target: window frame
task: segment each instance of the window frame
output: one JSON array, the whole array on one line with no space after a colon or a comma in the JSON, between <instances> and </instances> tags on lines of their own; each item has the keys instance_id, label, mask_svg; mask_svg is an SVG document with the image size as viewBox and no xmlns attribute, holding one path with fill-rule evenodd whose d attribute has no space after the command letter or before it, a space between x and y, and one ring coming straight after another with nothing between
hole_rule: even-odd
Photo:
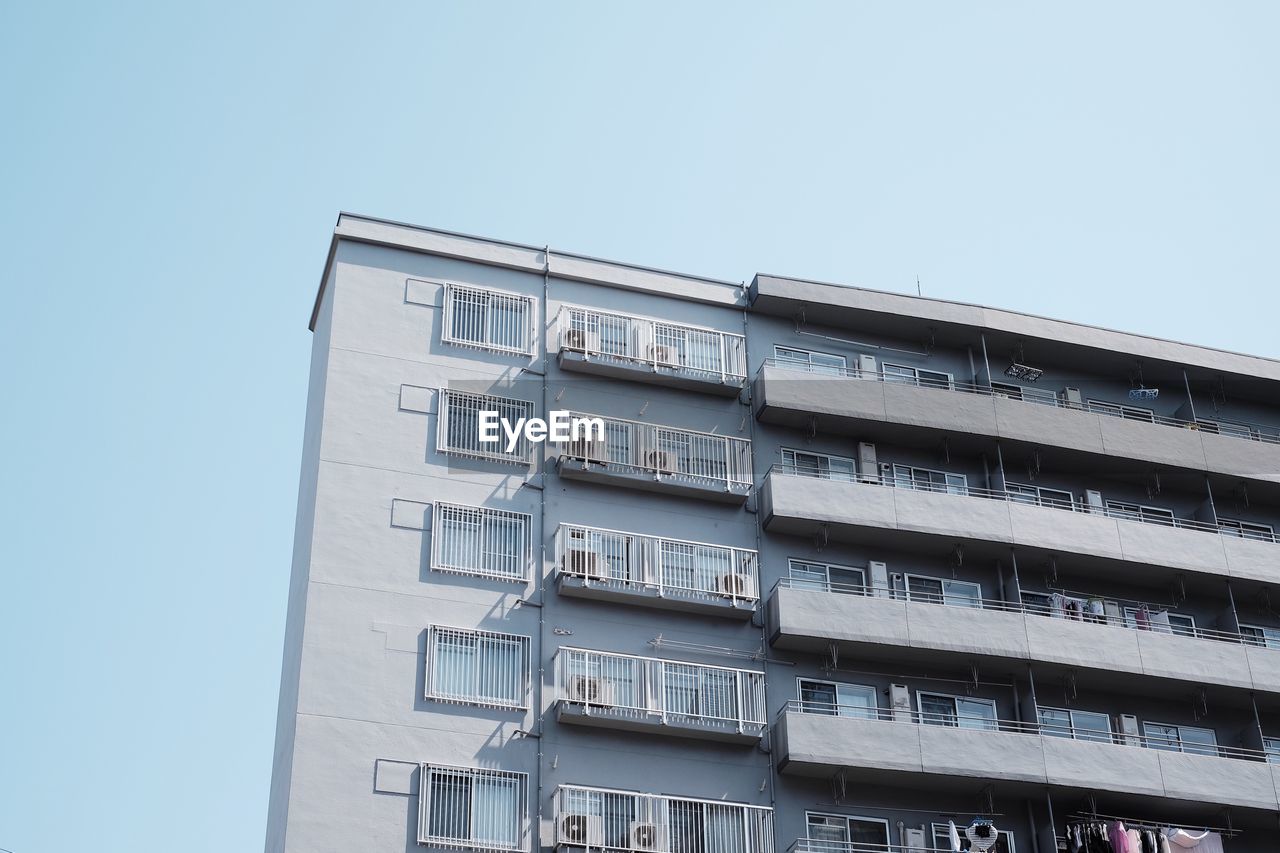
<instances>
[{"instance_id":1,"label":"window frame","mask_svg":"<svg viewBox=\"0 0 1280 853\"><path fill-rule=\"evenodd\" d=\"M1103 501L1107 517L1123 520L1137 521L1141 523L1159 524L1176 528L1178 519L1173 510L1162 507L1151 506L1129 501L1121 501L1108 499ZM1149 518L1149 513L1158 516L1160 520Z\"/></svg>"},{"instance_id":2,"label":"window frame","mask_svg":"<svg viewBox=\"0 0 1280 853\"><path fill-rule=\"evenodd\" d=\"M1110 715L1102 712L1086 711L1054 706L1043 706L1037 705L1037 723L1043 735L1053 737L1065 737L1070 739L1101 743L1115 743L1115 738ZM1097 733L1097 730L1081 727L1075 722L1078 715L1088 715L1101 718L1106 724L1106 738L1094 737L1081 737L1078 732ZM1068 718L1068 729L1064 731L1061 726L1045 723L1041 715L1046 711L1066 714ZM1045 735L1045 729L1052 729L1063 734L1053 734Z\"/></svg>"},{"instance_id":3,"label":"window frame","mask_svg":"<svg viewBox=\"0 0 1280 853\"><path fill-rule=\"evenodd\" d=\"M525 851L529 809L528 796L528 774L522 772L458 766L424 762L419 765L420 770L417 839L420 844L456 849L495 851ZM478 779L502 780L513 784L515 812L510 816L514 842L507 844L476 839L476 811L474 807L476 783ZM439 778L466 779L467 838L431 834L432 800Z\"/></svg>"},{"instance_id":4,"label":"window frame","mask_svg":"<svg viewBox=\"0 0 1280 853\"><path fill-rule=\"evenodd\" d=\"M1006 382L992 381L989 386L994 395L1025 402L1057 407L1059 402L1057 394L1053 391L1041 388L1032 388L1021 386Z\"/></svg>"},{"instance_id":5,"label":"window frame","mask_svg":"<svg viewBox=\"0 0 1280 853\"><path fill-rule=\"evenodd\" d=\"M849 373L848 359L845 355L776 344L774 348L773 359L775 365L786 368L802 369L806 372L824 375L845 376ZM824 365L815 364L814 355L840 361L839 365L832 364ZM803 356L804 360L781 355L781 350Z\"/></svg>"},{"instance_id":6,"label":"window frame","mask_svg":"<svg viewBox=\"0 0 1280 853\"><path fill-rule=\"evenodd\" d=\"M1276 628L1248 623L1239 623L1238 627L1242 637L1247 644L1262 648L1280 649L1280 628ZM1247 634L1246 631L1252 631L1257 632L1256 639ZM1268 634L1275 635L1274 642L1270 641Z\"/></svg>"},{"instance_id":7,"label":"window frame","mask_svg":"<svg viewBox=\"0 0 1280 853\"><path fill-rule=\"evenodd\" d=\"M1025 503L1020 497L1034 498L1034 505L1044 507L1064 509L1075 509L1077 505L1075 493L1070 490L1015 482L1006 482L1005 491L1014 502ZM1046 493L1053 493L1060 496L1065 494L1067 501L1054 497L1046 497ZM1025 490L1020 492L1016 490Z\"/></svg>"},{"instance_id":8,"label":"window frame","mask_svg":"<svg viewBox=\"0 0 1280 853\"><path fill-rule=\"evenodd\" d=\"M953 603L947 599L947 584L960 584L975 588L977 592L976 601L976 609L982 609L982 583L950 578L946 578L915 573L903 573L903 593L905 600L926 603L937 603L950 606L961 606L973 608L974 605ZM939 582L942 601L936 601L924 594L913 595L910 586L911 579L917 579ZM964 599L970 601L974 599Z\"/></svg>"},{"instance_id":9,"label":"window frame","mask_svg":"<svg viewBox=\"0 0 1280 853\"><path fill-rule=\"evenodd\" d=\"M1085 407L1087 411L1118 418L1143 422L1156 423L1155 410L1090 398L1086 400Z\"/></svg>"},{"instance_id":10,"label":"window frame","mask_svg":"<svg viewBox=\"0 0 1280 853\"><path fill-rule=\"evenodd\" d=\"M806 713L860 719L878 720L882 717L879 701L879 692L874 685L837 681L829 679L801 676L796 676L796 695L803 710L807 704L803 697L805 683L829 686L834 689L835 701L831 707L830 714L826 711L802 711ZM839 694L841 687L859 689L869 694L873 704L864 708L852 705L842 705ZM843 708L858 709L866 713L842 713Z\"/></svg>"},{"instance_id":11,"label":"window frame","mask_svg":"<svg viewBox=\"0 0 1280 853\"><path fill-rule=\"evenodd\" d=\"M899 463L888 463L890 467L890 481L895 487L936 493L966 496L969 492L968 479L967 475L936 469L931 469ZM933 475L941 475L943 479L942 488L921 488L916 483L916 473L923 473ZM950 477L960 478L962 482L957 487L946 480ZM905 479L899 476L899 468L907 471L909 475ZM930 485L934 483L931 478Z\"/></svg>"},{"instance_id":12,"label":"window frame","mask_svg":"<svg viewBox=\"0 0 1280 853\"><path fill-rule=\"evenodd\" d=\"M1266 523L1249 521L1241 519L1218 516L1217 521L1219 534L1245 539L1260 541L1275 542L1276 538L1274 526ZM1255 528L1255 532L1264 535L1248 535L1247 528Z\"/></svg>"},{"instance_id":13,"label":"window frame","mask_svg":"<svg viewBox=\"0 0 1280 853\"><path fill-rule=\"evenodd\" d=\"M1165 609L1164 611L1170 620L1170 633L1174 635L1195 637L1199 635L1194 616ZM1141 608L1122 605L1120 607L1125 627L1136 630L1147 630L1157 633L1164 633L1154 628L1146 629L1140 629L1137 625L1136 615ZM1174 619L1185 623L1179 626L1174 624Z\"/></svg>"},{"instance_id":14,"label":"window frame","mask_svg":"<svg viewBox=\"0 0 1280 853\"><path fill-rule=\"evenodd\" d=\"M949 850L949 828L947 823L931 822L931 839L935 851ZM1016 853L1016 841L1012 831L997 829L999 838L1005 842L1006 849L1005 853ZM963 844L966 839L963 826L956 824ZM995 853L999 853L999 843L990 848Z\"/></svg>"},{"instance_id":15,"label":"window frame","mask_svg":"<svg viewBox=\"0 0 1280 853\"><path fill-rule=\"evenodd\" d=\"M1165 751L1175 751L1183 753L1200 755L1221 756L1221 749L1216 740L1216 731L1211 728L1193 726L1170 724L1145 719L1142 723L1142 738L1149 748ZM1183 737L1183 731L1208 732L1212 737L1212 751L1205 751L1209 745L1193 741L1191 743L1201 748L1188 750L1186 746L1188 742ZM1160 735L1153 735L1148 732L1148 726L1157 726L1167 729L1172 729L1177 733L1176 744L1170 745L1167 739ZM1160 745L1152 745L1152 739L1160 741Z\"/></svg>"},{"instance_id":16,"label":"window frame","mask_svg":"<svg viewBox=\"0 0 1280 853\"><path fill-rule=\"evenodd\" d=\"M530 356L537 352L537 297L505 290L450 281L445 281L442 295L441 343L445 344L508 354ZM513 303L524 303L524 322L520 332L525 339L524 347L516 347L494 342L493 317L494 303L498 300L507 300ZM484 297L482 326L485 340L474 340L456 335L453 329L457 308L457 298L468 295Z\"/></svg>"},{"instance_id":17,"label":"window frame","mask_svg":"<svg viewBox=\"0 0 1280 853\"><path fill-rule=\"evenodd\" d=\"M881 377L883 381L910 384L920 387L948 390L954 390L955 386L954 374L948 372L915 367L889 362L881 362ZM922 372L945 378L945 385L934 380L928 380L922 381L920 374ZM901 374L893 374L893 378L889 378L891 374L887 370L891 368L905 373ZM910 372L910 379L904 374Z\"/></svg>"},{"instance_id":18,"label":"window frame","mask_svg":"<svg viewBox=\"0 0 1280 853\"><path fill-rule=\"evenodd\" d=\"M824 575L822 591L830 593L841 594L867 595L871 593L868 577L868 570L862 567L830 563L802 558L788 558L788 581L795 581L796 577L793 572L797 563L822 569ZM858 573L862 579L857 590L851 589L836 589L832 587L831 569ZM812 587L798 586L792 582L792 589L809 589ZM855 586L843 581L836 581L842 586Z\"/></svg>"},{"instance_id":19,"label":"window frame","mask_svg":"<svg viewBox=\"0 0 1280 853\"><path fill-rule=\"evenodd\" d=\"M531 637L527 635L512 634L436 624L427 626L424 683L424 698L428 700L511 710L528 710L532 676ZM442 639L468 639L473 641L471 667L472 694L452 693L438 689L443 669L440 658ZM514 648L505 653L518 669L513 675L512 687L519 698L504 701L503 697L482 695L480 688L481 674L497 672L503 663L501 652L495 661L493 648L485 656L483 644L495 645L503 644Z\"/></svg>"},{"instance_id":20,"label":"window frame","mask_svg":"<svg viewBox=\"0 0 1280 853\"><path fill-rule=\"evenodd\" d=\"M998 707L995 701L980 697L962 696L924 690L916 690L917 712L921 725L928 725L983 731L999 731ZM926 717L921 699L926 696L936 698L942 698L951 700L955 711L955 724L925 722ZM961 716L959 712L959 705L961 701L987 705L992 709L992 716L989 721L985 718L968 718L990 722L990 726L985 725L977 727L960 725Z\"/></svg>"},{"instance_id":21,"label":"window frame","mask_svg":"<svg viewBox=\"0 0 1280 853\"><path fill-rule=\"evenodd\" d=\"M892 850L891 825L889 819L860 815L849 815L811 810L805 810L805 837L807 841L819 844L832 845L833 853L848 853L855 850L853 846L856 842L851 841L850 822L855 821L883 826L885 842L881 847L860 845L855 853L877 853ZM811 821L812 817L831 818L845 822L845 840L836 842L812 837L811 832L812 826ZM814 844L810 843L810 849L814 849Z\"/></svg>"},{"instance_id":22,"label":"window frame","mask_svg":"<svg viewBox=\"0 0 1280 853\"><path fill-rule=\"evenodd\" d=\"M533 444L521 434L514 452L508 453L503 450L507 440L501 429L494 450L484 450L479 439L479 412L487 410L498 411L500 416L508 419L533 417L535 412L534 403L526 400L441 387L438 392L438 401L436 423L436 450L442 454L529 467L533 459ZM476 424L475 447L453 446L450 442L450 434L455 410L468 414L472 411L468 406L458 406L461 401L474 406Z\"/></svg>"},{"instance_id":23,"label":"window frame","mask_svg":"<svg viewBox=\"0 0 1280 853\"><path fill-rule=\"evenodd\" d=\"M430 531L431 542L430 569L435 571L483 577L523 584L530 582L532 559L532 515L516 511L448 502L438 501L432 503ZM515 522L518 526L518 552L514 557L520 568L519 574L505 572L487 565L474 566L446 561L448 542L445 532L449 525L476 525L477 546L468 551L479 555L483 564L493 552L490 547L495 535L486 532L485 523L489 521ZM475 519L465 518L462 514L471 514ZM457 512L458 518L448 517Z\"/></svg>"},{"instance_id":24,"label":"window frame","mask_svg":"<svg viewBox=\"0 0 1280 853\"><path fill-rule=\"evenodd\" d=\"M816 451L804 450L788 447L783 447L779 449L783 466L793 475L846 482L855 482L858 478L858 464L855 458ZM818 464L816 469L817 473L808 473L801 470L797 461L798 456L809 456L817 460ZM840 477L835 476L832 469L831 461L837 461L849 464L850 470L846 480L842 471Z\"/></svg>"}]
</instances>

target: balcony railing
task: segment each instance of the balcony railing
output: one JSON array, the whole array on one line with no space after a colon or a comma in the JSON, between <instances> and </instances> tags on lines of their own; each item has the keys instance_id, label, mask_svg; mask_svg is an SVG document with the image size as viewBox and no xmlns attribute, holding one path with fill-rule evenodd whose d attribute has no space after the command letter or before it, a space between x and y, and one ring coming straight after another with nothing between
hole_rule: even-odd
<instances>
[{"instance_id":1,"label":"balcony railing","mask_svg":"<svg viewBox=\"0 0 1280 853\"><path fill-rule=\"evenodd\" d=\"M742 382L746 376L746 345L744 336L705 328L585 308L565 306L559 315L560 349L582 353L588 358L646 365L655 371L676 371L713 378L721 382Z\"/></svg>"},{"instance_id":2,"label":"balcony railing","mask_svg":"<svg viewBox=\"0 0 1280 853\"><path fill-rule=\"evenodd\" d=\"M681 480L723 487L727 490L752 486L751 440L715 434L662 426L649 423L574 412L570 418L600 419L604 424L604 438L584 437L558 445L563 456L621 471L650 474L659 479Z\"/></svg>"},{"instance_id":3,"label":"balcony railing","mask_svg":"<svg viewBox=\"0 0 1280 853\"><path fill-rule=\"evenodd\" d=\"M555 657L555 680L559 701L581 706L587 713L660 721L664 723L677 722L729 727L743 733L761 731L766 721L765 678L762 672L568 647L561 647Z\"/></svg>"},{"instance_id":4,"label":"balcony railing","mask_svg":"<svg viewBox=\"0 0 1280 853\"><path fill-rule=\"evenodd\" d=\"M949 600L945 594L922 593L897 587L886 588L882 585L846 583L798 578L780 578L774 588L827 592L839 595L855 595L955 607L966 609L1008 612L1121 628L1149 633L1157 633L1243 645L1266 647L1263 640L1234 632L1203 628L1197 626L1141 625L1138 621L1112 615L1083 612L1077 614L1064 612L1059 614L1046 605L982 598L957 597ZM1169 608L1147 606L1152 613ZM1119 600L1121 604L1140 604L1126 600Z\"/></svg>"},{"instance_id":5,"label":"balcony railing","mask_svg":"<svg viewBox=\"0 0 1280 853\"><path fill-rule=\"evenodd\" d=\"M745 804L568 785L560 785L555 792L556 842L557 846L636 853L773 853L773 813L771 808Z\"/></svg>"},{"instance_id":6,"label":"balcony railing","mask_svg":"<svg viewBox=\"0 0 1280 853\"><path fill-rule=\"evenodd\" d=\"M747 603L754 603L759 599L758 558L754 550L743 549L571 524L561 524L556 533L556 564L558 573L589 583L624 590L629 589L683 597Z\"/></svg>"},{"instance_id":7,"label":"balcony railing","mask_svg":"<svg viewBox=\"0 0 1280 853\"><path fill-rule=\"evenodd\" d=\"M1039 506L1053 509L1210 533L1241 538L1238 532L1222 529L1214 523L1112 507L1091 505L1073 501L1069 504L1065 501L1053 498L953 484L927 482L901 477L855 474L800 467L787 463L775 463L768 473L892 487ZM1257 537L1258 541L1277 542L1276 536L1269 539Z\"/></svg>"},{"instance_id":8,"label":"balcony railing","mask_svg":"<svg viewBox=\"0 0 1280 853\"><path fill-rule=\"evenodd\" d=\"M922 846L915 844L905 845L894 843L834 841L810 838L802 838L794 841L787 849L786 853L905 853L952 853L953 847ZM889 833L890 822L885 820L885 832ZM959 829L963 838L963 828Z\"/></svg>"},{"instance_id":9,"label":"balcony railing","mask_svg":"<svg viewBox=\"0 0 1280 853\"><path fill-rule=\"evenodd\" d=\"M818 701L794 699L788 701L782 713L790 712L826 716L837 716L929 726L954 728L969 731L1008 733L1059 739L1065 738L1091 742L1260 762L1267 762L1266 751L1240 747L1184 742L1162 737L1136 733L1106 733L1083 730L1073 731L1069 727L957 713L931 712L903 709L872 708Z\"/></svg>"},{"instance_id":10,"label":"balcony railing","mask_svg":"<svg viewBox=\"0 0 1280 853\"><path fill-rule=\"evenodd\" d=\"M1054 393L1020 393L970 382L936 379L929 377L917 378L889 375L856 367L839 367L772 358L767 358L762 367L773 367L829 378L846 378L902 384L965 393L1001 397L1037 405L1091 412L1120 418L1273 444L1280 443L1280 427L1247 421L1224 421L1202 418L1192 420L1156 414L1137 409L1126 403L1098 403L1070 401Z\"/></svg>"}]
</instances>

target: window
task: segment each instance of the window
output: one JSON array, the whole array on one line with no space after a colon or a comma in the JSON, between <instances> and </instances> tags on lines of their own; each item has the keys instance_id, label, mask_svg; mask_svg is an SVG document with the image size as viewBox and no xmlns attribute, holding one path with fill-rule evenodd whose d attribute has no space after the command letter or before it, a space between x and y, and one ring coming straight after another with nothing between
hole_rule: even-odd
<instances>
[{"instance_id":1,"label":"window","mask_svg":"<svg viewBox=\"0 0 1280 853\"><path fill-rule=\"evenodd\" d=\"M533 298L517 294L450 283L445 283L441 336L444 343L529 355L533 349Z\"/></svg>"},{"instance_id":2,"label":"window","mask_svg":"<svg viewBox=\"0 0 1280 853\"><path fill-rule=\"evenodd\" d=\"M1089 399L1086 408L1090 411L1110 416L1155 423L1155 416L1153 410L1108 402Z\"/></svg>"},{"instance_id":3,"label":"window","mask_svg":"<svg viewBox=\"0 0 1280 853\"><path fill-rule=\"evenodd\" d=\"M775 362L780 366L802 370L814 373L842 376L846 374L846 357L839 355L817 352L781 346L775 346L774 351Z\"/></svg>"},{"instance_id":4,"label":"window","mask_svg":"<svg viewBox=\"0 0 1280 853\"><path fill-rule=\"evenodd\" d=\"M890 850L890 826L887 820L879 818L825 814L808 812L806 816L807 835L810 850L819 853L879 853Z\"/></svg>"},{"instance_id":5,"label":"window","mask_svg":"<svg viewBox=\"0 0 1280 853\"><path fill-rule=\"evenodd\" d=\"M1052 594L1020 590L1021 603L1027 611L1043 615L1049 615L1054 611Z\"/></svg>"},{"instance_id":6,"label":"window","mask_svg":"<svg viewBox=\"0 0 1280 853\"><path fill-rule=\"evenodd\" d=\"M718 590L724 588L724 579L734 572L733 553L730 549L714 546L665 539L660 541L659 549L661 572L661 583L665 587L696 591Z\"/></svg>"},{"instance_id":7,"label":"window","mask_svg":"<svg viewBox=\"0 0 1280 853\"><path fill-rule=\"evenodd\" d=\"M1106 514L1112 517L1171 526L1175 526L1175 517L1172 511L1164 508L1152 507L1131 503L1107 500L1106 505Z\"/></svg>"},{"instance_id":8,"label":"window","mask_svg":"<svg viewBox=\"0 0 1280 853\"><path fill-rule=\"evenodd\" d=\"M1023 401L1053 406L1057 406L1057 396L1055 392L1045 389L1024 387L1002 382L991 382L991 389L995 395Z\"/></svg>"},{"instance_id":9,"label":"window","mask_svg":"<svg viewBox=\"0 0 1280 853\"><path fill-rule=\"evenodd\" d=\"M980 608L982 608L980 584L964 581L908 574L904 576L906 596L908 600Z\"/></svg>"},{"instance_id":10,"label":"window","mask_svg":"<svg viewBox=\"0 0 1280 853\"><path fill-rule=\"evenodd\" d=\"M1151 748L1168 751L1178 751L1196 754L1218 756L1215 733L1212 729L1144 722L1143 726L1145 744Z\"/></svg>"},{"instance_id":11,"label":"window","mask_svg":"<svg viewBox=\"0 0 1280 853\"><path fill-rule=\"evenodd\" d=\"M1260 626L1240 624L1240 632L1245 641L1253 645L1269 648L1280 649L1280 629Z\"/></svg>"},{"instance_id":12,"label":"window","mask_svg":"<svg viewBox=\"0 0 1280 853\"><path fill-rule=\"evenodd\" d=\"M519 582L527 581L531 557L529 536L530 516L522 513L436 502L432 515L432 569L484 576Z\"/></svg>"},{"instance_id":13,"label":"window","mask_svg":"<svg viewBox=\"0 0 1280 853\"><path fill-rule=\"evenodd\" d=\"M995 704L990 700L921 692L917 693L921 722L926 725L947 726L967 729L996 731L998 727Z\"/></svg>"},{"instance_id":14,"label":"window","mask_svg":"<svg viewBox=\"0 0 1280 853\"><path fill-rule=\"evenodd\" d=\"M1241 424L1224 421L1204 420L1197 420L1196 424L1201 431L1210 433L1257 440L1259 436L1258 430L1245 424Z\"/></svg>"},{"instance_id":15,"label":"window","mask_svg":"<svg viewBox=\"0 0 1280 853\"><path fill-rule=\"evenodd\" d=\"M841 683L813 679L799 678L798 683L798 691L804 713L873 719L878 719L877 693L873 686Z\"/></svg>"},{"instance_id":16,"label":"window","mask_svg":"<svg viewBox=\"0 0 1280 853\"><path fill-rule=\"evenodd\" d=\"M1195 620L1193 616L1146 608L1123 607L1124 619L1126 627L1135 629L1177 634L1183 636L1196 636ZM1168 619L1167 626L1163 622Z\"/></svg>"},{"instance_id":17,"label":"window","mask_svg":"<svg viewBox=\"0 0 1280 853\"><path fill-rule=\"evenodd\" d=\"M421 770L418 837L419 843L456 848L486 850L521 850L525 807L526 775L521 773L423 764Z\"/></svg>"},{"instance_id":18,"label":"window","mask_svg":"<svg viewBox=\"0 0 1280 853\"><path fill-rule=\"evenodd\" d=\"M529 638L525 636L434 626L428 628L427 651L426 698L501 707L524 708L529 678Z\"/></svg>"},{"instance_id":19,"label":"window","mask_svg":"<svg viewBox=\"0 0 1280 853\"><path fill-rule=\"evenodd\" d=\"M1108 743L1112 741L1109 715L1101 713L1044 707L1039 707L1038 712L1041 733L1047 736L1070 738Z\"/></svg>"},{"instance_id":20,"label":"window","mask_svg":"<svg viewBox=\"0 0 1280 853\"><path fill-rule=\"evenodd\" d=\"M1271 525L1219 517L1218 522L1219 532L1226 535L1271 542L1275 541L1274 531Z\"/></svg>"},{"instance_id":21,"label":"window","mask_svg":"<svg viewBox=\"0 0 1280 853\"><path fill-rule=\"evenodd\" d=\"M530 418L533 413L533 404L527 401L446 389L441 389L437 429L437 450L441 453L524 465L528 464L531 457L531 444L522 434L513 452L506 452L507 440L501 429L496 430L500 439L495 442L480 442L479 411L495 411L499 417L514 425L520 420Z\"/></svg>"},{"instance_id":22,"label":"window","mask_svg":"<svg viewBox=\"0 0 1280 853\"><path fill-rule=\"evenodd\" d=\"M1264 737L1263 740L1265 754L1267 763L1280 764L1280 738Z\"/></svg>"},{"instance_id":23,"label":"window","mask_svg":"<svg viewBox=\"0 0 1280 853\"><path fill-rule=\"evenodd\" d=\"M949 838L949 826L944 823L932 823L933 847L938 851L947 851L951 850ZM999 837L995 845L990 849L996 853L1016 853L1015 840L1011 832L998 829ZM966 837L963 826L957 825L961 842L961 851L967 851L971 849L971 844Z\"/></svg>"},{"instance_id":24,"label":"window","mask_svg":"<svg viewBox=\"0 0 1280 853\"><path fill-rule=\"evenodd\" d=\"M804 476L845 481L854 481L856 468L854 460L850 458L783 448L781 452L784 467L791 473Z\"/></svg>"},{"instance_id":25,"label":"window","mask_svg":"<svg viewBox=\"0 0 1280 853\"><path fill-rule=\"evenodd\" d=\"M1071 510L1074 506L1074 494L1069 491L1030 485L1007 483L1006 491L1013 502L1024 503Z\"/></svg>"},{"instance_id":26,"label":"window","mask_svg":"<svg viewBox=\"0 0 1280 853\"><path fill-rule=\"evenodd\" d=\"M789 575L791 588L850 594L867 594L865 573L862 569L803 560L791 559L789 563Z\"/></svg>"},{"instance_id":27,"label":"window","mask_svg":"<svg viewBox=\"0 0 1280 853\"><path fill-rule=\"evenodd\" d=\"M937 371L933 371L893 364L885 363L882 368L885 382L900 382L935 388L951 389L953 384L953 378L951 374Z\"/></svg>"},{"instance_id":28,"label":"window","mask_svg":"<svg viewBox=\"0 0 1280 853\"><path fill-rule=\"evenodd\" d=\"M962 495L967 494L967 479L966 475L912 467L904 465L892 464L893 485L900 487Z\"/></svg>"}]
</instances>

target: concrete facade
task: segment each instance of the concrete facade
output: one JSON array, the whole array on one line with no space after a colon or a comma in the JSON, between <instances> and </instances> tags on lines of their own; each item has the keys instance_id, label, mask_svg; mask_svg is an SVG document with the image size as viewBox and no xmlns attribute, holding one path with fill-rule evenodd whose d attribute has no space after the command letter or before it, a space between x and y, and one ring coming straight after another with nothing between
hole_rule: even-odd
<instances>
[{"instance_id":1,"label":"concrete facade","mask_svg":"<svg viewBox=\"0 0 1280 853\"><path fill-rule=\"evenodd\" d=\"M891 851L923 850L915 831L988 813L1006 833L1003 850L1050 853L1073 815L1090 812L1179 825L1231 828L1230 852L1271 850L1280 804L1268 738L1280 738L1280 616L1268 590L1280 580L1280 440L1280 366L1274 361L983 308L761 275L746 286L343 214L336 227L311 321L314 339L266 851L599 849L643 853L782 853L808 838L819 815L883 824ZM595 413L627 426L592 448L540 443L515 461L464 447L447 393L500 397L543 418L553 409ZM1045 371L1036 384L1003 375L1011 359ZM456 321L466 298L486 304L480 328ZM723 449L751 442L745 462ZM1134 403L1137 386L1160 394Z\"/></svg>"}]
</instances>

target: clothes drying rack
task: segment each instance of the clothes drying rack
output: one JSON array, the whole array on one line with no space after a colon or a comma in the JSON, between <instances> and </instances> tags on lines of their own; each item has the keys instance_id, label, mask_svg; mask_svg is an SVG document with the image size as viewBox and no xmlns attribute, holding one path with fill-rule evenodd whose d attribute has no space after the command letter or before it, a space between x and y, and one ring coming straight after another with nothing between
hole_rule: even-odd
<instances>
[{"instance_id":1,"label":"clothes drying rack","mask_svg":"<svg viewBox=\"0 0 1280 853\"><path fill-rule=\"evenodd\" d=\"M1172 822L1155 821L1091 812L1080 811L1073 814L1068 818L1068 822L1086 821L1102 821L1106 820L1119 821L1125 824L1126 828L1147 829L1161 831L1167 828L1181 829L1190 832L1212 831L1229 838L1237 836L1242 832L1232 826L1222 827L1203 825L1191 825Z\"/></svg>"}]
</instances>

